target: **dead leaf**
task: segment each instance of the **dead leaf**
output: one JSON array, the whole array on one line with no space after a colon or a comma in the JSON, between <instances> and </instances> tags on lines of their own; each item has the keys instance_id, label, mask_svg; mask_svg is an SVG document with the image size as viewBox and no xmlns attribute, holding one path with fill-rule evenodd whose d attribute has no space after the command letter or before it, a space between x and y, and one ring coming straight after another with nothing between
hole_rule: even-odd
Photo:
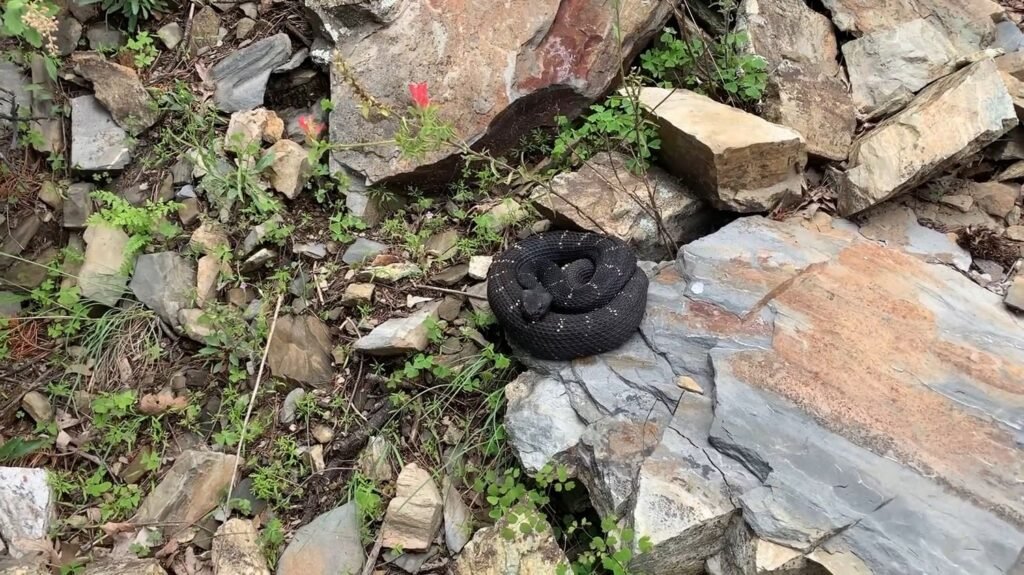
<instances>
[{"instance_id":1,"label":"dead leaf","mask_svg":"<svg viewBox=\"0 0 1024 575\"><path fill-rule=\"evenodd\" d=\"M172 390L165 388L154 394L147 394L142 397L139 402L139 411L144 414L149 415L159 415L164 413L173 409L185 409L188 405L188 401L186 397L180 396L175 396Z\"/></svg>"}]
</instances>

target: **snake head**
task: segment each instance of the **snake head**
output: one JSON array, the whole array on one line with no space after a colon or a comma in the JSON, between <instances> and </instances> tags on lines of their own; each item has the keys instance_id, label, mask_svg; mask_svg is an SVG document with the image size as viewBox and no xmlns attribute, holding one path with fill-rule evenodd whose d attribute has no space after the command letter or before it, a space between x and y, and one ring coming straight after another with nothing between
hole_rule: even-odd
<instances>
[{"instance_id":1,"label":"snake head","mask_svg":"<svg viewBox=\"0 0 1024 575\"><path fill-rule=\"evenodd\" d=\"M553 300L552 295L545 290L535 289L527 289L522 291L522 311L525 318L530 321L535 321L541 319L548 311Z\"/></svg>"}]
</instances>

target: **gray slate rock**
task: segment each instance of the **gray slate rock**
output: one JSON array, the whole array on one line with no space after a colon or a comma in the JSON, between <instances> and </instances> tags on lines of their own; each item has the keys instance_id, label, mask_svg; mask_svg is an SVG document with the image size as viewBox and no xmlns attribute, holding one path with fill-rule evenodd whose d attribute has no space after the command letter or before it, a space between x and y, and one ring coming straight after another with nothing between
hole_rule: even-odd
<instances>
[{"instance_id":1,"label":"gray slate rock","mask_svg":"<svg viewBox=\"0 0 1024 575\"><path fill-rule=\"evenodd\" d=\"M131 159L131 148L127 134L113 119L94 96L88 95L71 99L72 121L71 167L75 169L90 171L118 170L125 167Z\"/></svg>"},{"instance_id":2,"label":"gray slate rock","mask_svg":"<svg viewBox=\"0 0 1024 575\"><path fill-rule=\"evenodd\" d=\"M130 287L137 298L156 313L173 328L180 329L179 310L189 308L196 289L196 270L194 262L184 258L176 252L162 252L141 255L137 260Z\"/></svg>"},{"instance_id":3,"label":"gray slate rock","mask_svg":"<svg viewBox=\"0 0 1024 575\"><path fill-rule=\"evenodd\" d=\"M308 524L298 529L279 560L276 575L310 575L314 573L322 573L353 574L360 573L365 562L365 552L361 541L359 515L354 501L341 506L319 516Z\"/></svg>"},{"instance_id":4,"label":"gray slate rock","mask_svg":"<svg viewBox=\"0 0 1024 575\"><path fill-rule=\"evenodd\" d=\"M264 93L271 71L288 61L291 54L291 40L287 34L281 33L274 36L261 40L230 54L211 69L211 77L215 84L214 100L218 108L225 112L232 112L251 109L262 105Z\"/></svg>"},{"instance_id":5,"label":"gray slate rock","mask_svg":"<svg viewBox=\"0 0 1024 575\"><path fill-rule=\"evenodd\" d=\"M0 111L7 115L18 116L18 109L23 108L27 111L31 105L31 97L26 88L32 83L27 74L18 65L3 59L0 63L0 84L7 90L13 93L15 110L5 108ZM0 120L0 130L5 130L11 123L7 120Z\"/></svg>"},{"instance_id":6,"label":"gray slate rock","mask_svg":"<svg viewBox=\"0 0 1024 575\"><path fill-rule=\"evenodd\" d=\"M327 327L316 317L309 315L299 316L285 315L279 317L273 338L270 343L267 359L270 369L274 376L288 379L316 386L321 386L330 383L334 375L331 352L333 347Z\"/></svg>"},{"instance_id":7,"label":"gray slate rock","mask_svg":"<svg viewBox=\"0 0 1024 575\"><path fill-rule=\"evenodd\" d=\"M99 22L89 26L85 33L91 50L98 51L115 50L124 44L124 34L119 30L109 27L105 22Z\"/></svg>"},{"instance_id":8,"label":"gray slate rock","mask_svg":"<svg viewBox=\"0 0 1024 575\"><path fill-rule=\"evenodd\" d=\"M57 54L61 56L68 56L75 50L82 36L83 30L82 24L75 18L67 16L58 19L58 28L55 34L55 41L57 48Z\"/></svg>"},{"instance_id":9,"label":"gray slate rock","mask_svg":"<svg viewBox=\"0 0 1024 575\"><path fill-rule=\"evenodd\" d=\"M70 185L67 190L67 200L63 202L63 218L62 223L63 227L71 229L85 229L87 220L93 211L93 200L91 195L95 188L94 184L86 183L76 183Z\"/></svg>"},{"instance_id":10,"label":"gray slate rock","mask_svg":"<svg viewBox=\"0 0 1024 575\"><path fill-rule=\"evenodd\" d=\"M181 26L176 21L163 26L157 30L157 35L164 44L166 48L172 50L178 46L183 38L183 32Z\"/></svg>"},{"instance_id":11,"label":"gray slate rock","mask_svg":"<svg viewBox=\"0 0 1024 575\"><path fill-rule=\"evenodd\" d=\"M348 265L361 264L373 259L377 255L387 250L388 246L385 244L364 238L357 238L353 244L348 247L342 257L342 261Z\"/></svg>"}]
</instances>

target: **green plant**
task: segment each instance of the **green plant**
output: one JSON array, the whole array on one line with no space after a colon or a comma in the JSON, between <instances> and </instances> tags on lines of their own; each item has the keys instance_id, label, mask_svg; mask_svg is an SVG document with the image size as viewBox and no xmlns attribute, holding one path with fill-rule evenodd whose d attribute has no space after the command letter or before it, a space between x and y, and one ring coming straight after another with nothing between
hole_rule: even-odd
<instances>
[{"instance_id":1,"label":"green plant","mask_svg":"<svg viewBox=\"0 0 1024 575\"><path fill-rule=\"evenodd\" d=\"M268 328L264 315L260 314L250 323L245 320L242 311L233 306L210 301L199 318L200 322L210 327L210 333L204 337L205 346L199 351L199 356L205 358L213 363L212 369L214 373L227 373L229 381L234 383L246 380L249 374L249 369L258 358L267 336Z\"/></svg>"},{"instance_id":2,"label":"green plant","mask_svg":"<svg viewBox=\"0 0 1024 575\"><path fill-rule=\"evenodd\" d=\"M250 221L262 221L282 210L282 204L268 188L260 175L273 163L273 153L261 154L258 140L238 151L238 156L231 161L222 160L211 150L201 150L199 155L202 165L208 170L201 183L208 194L208 198L220 211L221 221L227 221L236 202L241 205L241 213L247 216Z\"/></svg>"},{"instance_id":3,"label":"green plant","mask_svg":"<svg viewBox=\"0 0 1024 575\"><path fill-rule=\"evenodd\" d=\"M741 102L749 104L759 101L764 94L768 77L766 59L746 51L750 40L745 31L731 32L716 40L709 46L701 38L681 39L673 28L665 28L657 44L641 54L641 67L659 86L668 87L676 85L721 98L738 98Z\"/></svg>"},{"instance_id":4,"label":"green plant","mask_svg":"<svg viewBox=\"0 0 1024 575\"><path fill-rule=\"evenodd\" d=\"M144 428L148 430L149 436L155 444L162 444L164 431L159 417L146 415L138 413L135 408L137 397L135 390L118 391L99 394L91 403L92 416L92 424L98 435L100 445L109 450L122 448L126 451L131 451L140 437L140 433Z\"/></svg>"},{"instance_id":5,"label":"green plant","mask_svg":"<svg viewBox=\"0 0 1024 575\"><path fill-rule=\"evenodd\" d=\"M357 471L348 482L348 500L355 502L360 520L360 532L362 540L367 543L373 540L372 526L382 519L385 511L379 486L371 479L366 477Z\"/></svg>"},{"instance_id":6,"label":"green plant","mask_svg":"<svg viewBox=\"0 0 1024 575\"><path fill-rule=\"evenodd\" d=\"M156 12L163 12L167 10L167 3L163 0L82 0L82 4L90 4L101 3L101 7L108 15L115 14L120 14L127 19L127 26L129 31L134 31L137 27L139 20L147 20Z\"/></svg>"},{"instance_id":7,"label":"green plant","mask_svg":"<svg viewBox=\"0 0 1024 575\"><path fill-rule=\"evenodd\" d=\"M141 501L141 491L137 485L116 485L107 479L105 470L100 469L87 477L81 485L81 491L85 504L98 500L102 521L109 521L125 519L135 511Z\"/></svg>"},{"instance_id":8,"label":"green plant","mask_svg":"<svg viewBox=\"0 0 1024 575\"><path fill-rule=\"evenodd\" d=\"M272 453L269 457L269 463L255 466L250 476L252 483L252 491L255 496L266 501L277 509L283 509L294 498L303 496L304 491L301 486L301 479L306 467L303 461L301 452L294 439L288 436L281 436L276 439L273 445Z\"/></svg>"},{"instance_id":9,"label":"green plant","mask_svg":"<svg viewBox=\"0 0 1024 575\"><path fill-rule=\"evenodd\" d=\"M126 261L131 261L131 256L139 252L151 242L156 234L170 239L180 233L180 228L168 219L169 215L181 207L180 203L160 201L155 203L149 200L141 207L134 206L124 199L108 191L99 190L92 193L92 197L104 205L89 217L88 223L104 223L119 228L130 236L126 251Z\"/></svg>"},{"instance_id":10,"label":"green plant","mask_svg":"<svg viewBox=\"0 0 1024 575\"><path fill-rule=\"evenodd\" d=\"M349 243L355 240L354 232L364 230L368 227L361 218L348 213L337 212L330 217L329 224L329 230L331 238L340 243Z\"/></svg>"},{"instance_id":11,"label":"green plant","mask_svg":"<svg viewBox=\"0 0 1024 575\"><path fill-rule=\"evenodd\" d=\"M199 150L211 150L218 135L217 126L221 121L215 109L209 102L196 98L187 82L177 81L173 88L162 93L158 100L158 107L166 119L162 124L151 153L145 157L144 164L150 168L166 165L178 160L185 151L194 150L192 161L201 160Z\"/></svg>"},{"instance_id":12,"label":"green plant","mask_svg":"<svg viewBox=\"0 0 1024 575\"><path fill-rule=\"evenodd\" d=\"M569 161L574 157L584 161L601 150L624 150L630 158L629 169L636 172L646 168L661 144L656 123L648 118L639 103L638 90L627 89L625 94L613 94L602 103L592 105L579 126L574 129L570 121L563 116L558 117L559 132L552 149L552 157L559 161ZM626 80L635 84L636 78Z\"/></svg>"},{"instance_id":13,"label":"green plant","mask_svg":"<svg viewBox=\"0 0 1024 575\"><path fill-rule=\"evenodd\" d=\"M222 391L219 417L222 427L212 435L215 444L222 447L235 447L243 438L243 427L249 399L247 395L240 392L233 386L229 385ZM245 431L244 440L248 443L260 438L267 427L267 423L264 418L257 416L250 420L248 426L244 427Z\"/></svg>"},{"instance_id":14,"label":"green plant","mask_svg":"<svg viewBox=\"0 0 1024 575\"><path fill-rule=\"evenodd\" d=\"M280 550L284 543L284 524L279 518L275 517L268 521L260 535L260 541L263 552L270 565L276 564L280 554Z\"/></svg>"},{"instance_id":15,"label":"green plant","mask_svg":"<svg viewBox=\"0 0 1024 575\"><path fill-rule=\"evenodd\" d=\"M53 443L49 438L30 440L25 440L18 437L14 437L0 444L0 463L17 460Z\"/></svg>"},{"instance_id":16,"label":"green plant","mask_svg":"<svg viewBox=\"0 0 1024 575\"><path fill-rule=\"evenodd\" d=\"M129 38L121 50L130 54L136 67L141 70L147 68L153 64L159 54L152 37L145 31L140 31L135 37Z\"/></svg>"},{"instance_id":17,"label":"green plant","mask_svg":"<svg viewBox=\"0 0 1024 575\"><path fill-rule=\"evenodd\" d=\"M600 522L603 535L593 535L590 539L587 550L579 554L571 566L559 566L558 575L589 575L599 573L608 573L612 575L629 575L634 572L629 569L629 564L634 556L634 545L640 553L649 552L653 547L649 537L637 537L632 529L622 527L612 518L605 518ZM566 531L570 536L581 528L589 527L589 522L573 521Z\"/></svg>"}]
</instances>

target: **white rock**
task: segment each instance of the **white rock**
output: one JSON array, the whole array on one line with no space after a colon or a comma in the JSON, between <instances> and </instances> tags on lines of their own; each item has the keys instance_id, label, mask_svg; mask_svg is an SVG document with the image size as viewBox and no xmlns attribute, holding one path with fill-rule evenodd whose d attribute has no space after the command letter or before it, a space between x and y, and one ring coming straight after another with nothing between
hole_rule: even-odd
<instances>
[{"instance_id":1,"label":"white rock","mask_svg":"<svg viewBox=\"0 0 1024 575\"><path fill-rule=\"evenodd\" d=\"M128 276L124 271L132 265L126 256L129 238L122 230L101 223L88 226L84 234L86 245L84 260L78 275L78 283L82 297L93 300L108 306L114 306L126 291Z\"/></svg>"},{"instance_id":2,"label":"white rock","mask_svg":"<svg viewBox=\"0 0 1024 575\"><path fill-rule=\"evenodd\" d=\"M54 508L55 500L48 483L46 469L0 467L0 538L7 544L7 553L16 558L45 549L49 533L50 524L54 516Z\"/></svg>"},{"instance_id":3,"label":"white rock","mask_svg":"<svg viewBox=\"0 0 1024 575\"><path fill-rule=\"evenodd\" d=\"M290 199L294 199L305 185L311 174L311 168L309 164L309 152L299 144L290 140L283 139L278 141L269 149L268 153L273 155L273 159L268 169L270 182L273 187Z\"/></svg>"},{"instance_id":4,"label":"white rock","mask_svg":"<svg viewBox=\"0 0 1024 575\"><path fill-rule=\"evenodd\" d=\"M426 349L429 342L428 337L427 323L431 318L435 319L439 303L429 304L419 311L405 318L392 318L373 329L370 333L356 341L353 348L358 351L372 355L383 356L393 356Z\"/></svg>"},{"instance_id":5,"label":"white rock","mask_svg":"<svg viewBox=\"0 0 1024 575\"><path fill-rule=\"evenodd\" d=\"M493 256L471 256L469 263L469 276L474 279L479 280L485 280L489 269L493 260Z\"/></svg>"}]
</instances>

